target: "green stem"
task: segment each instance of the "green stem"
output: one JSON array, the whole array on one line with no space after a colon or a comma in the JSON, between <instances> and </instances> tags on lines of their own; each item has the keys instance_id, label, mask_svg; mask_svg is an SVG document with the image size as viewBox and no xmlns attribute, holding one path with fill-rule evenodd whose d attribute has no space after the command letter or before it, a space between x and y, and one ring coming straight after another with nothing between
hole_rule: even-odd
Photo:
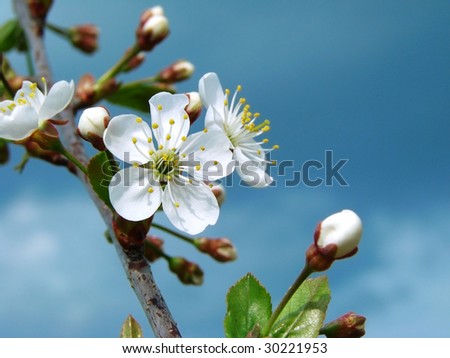
<instances>
[{"instance_id":1,"label":"green stem","mask_svg":"<svg viewBox=\"0 0 450 358\"><path fill-rule=\"evenodd\" d=\"M154 227L165 232L170 234L183 240L191 244L195 245L194 240L184 235L174 231L170 229L158 224L153 222L152 225Z\"/></svg>"},{"instance_id":2,"label":"green stem","mask_svg":"<svg viewBox=\"0 0 450 358\"><path fill-rule=\"evenodd\" d=\"M70 31L68 29L62 28L58 26L47 22L46 25L47 28L51 30L55 33L59 35L68 39L71 39Z\"/></svg>"},{"instance_id":3,"label":"green stem","mask_svg":"<svg viewBox=\"0 0 450 358\"><path fill-rule=\"evenodd\" d=\"M62 156L63 155L69 160L76 166L86 175L88 175L88 171L86 167L74 156L68 151L65 149L64 148L61 152Z\"/></svg>"},{"instance_id":4,"label":"green stem","mask_svg":"<svg viewBox=\"0 0 450 358\"><path fill-rule=\"evenodd\" d=\"M152 250L154 250L156 252L163 258L168 262L172 259L172 257L168 255L163 251L157 247L157 246L152 243L147 241L146 244L147 245L151 246Z\"/></svg>"},{"instance_id":5,"label":"green stem","mask_svg":"<svg viewBox=\"0 0 450 358\"><path fill-rule=\"evenodd\" d=\"M313 271L310 266L306 263L302 271L297 278L293 284L288 290L283 298L275 310L272 314L269 320L263 329L261 333L261 337L266 337L276 320L289 301L300 286Z\"/></svg>"},{"instance_id":6,"label":"green stem","mask_svg":"<svg viewBox=\"0 0 450 358\"><path fill-rule=\"evenodd\" d=\"M138 54L140 50L138 46L134 45L130 50L126 52L120 60L100 77L97 81L97 85L100 85L112 78L114 78L117 74L121 72L124 65L131 59L136 55Z\"/></svg>"}]
</instances>

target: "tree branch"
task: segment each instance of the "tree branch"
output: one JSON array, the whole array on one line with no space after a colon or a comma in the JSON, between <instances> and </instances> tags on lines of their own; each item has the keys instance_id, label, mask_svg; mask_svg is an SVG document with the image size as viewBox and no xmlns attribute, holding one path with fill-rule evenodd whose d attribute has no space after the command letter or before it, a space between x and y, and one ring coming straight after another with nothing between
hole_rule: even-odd
<instances>
[{"instance_id":1,"label":"tree branch","mask_svg":"<svg viewBox=\"0 0 450 358\"><path fill-rule=\"evenodd\" d=\"M86 176L78 169L77 174L94 202L108 228L118 255L129 280L143 308L156 337L175 338L181 336L176 324L153 277L150 267L143 257L137 258L128 257L119 243L112 227L112 213L106 205L100 200L92 189ZM13 0L16 13L28 41L36 67L37 74L41 77L45 77L47 82L51 85L52 79L42 37L39 34L37 21L32 18L26 0ZM75 134L74 112L73 106L69 106L61 114L61 118L68 119L69 123L61 127L61 136L72 154L80 161L84 163L88 162L81 139Z\"/></svg>"}]
</instances>

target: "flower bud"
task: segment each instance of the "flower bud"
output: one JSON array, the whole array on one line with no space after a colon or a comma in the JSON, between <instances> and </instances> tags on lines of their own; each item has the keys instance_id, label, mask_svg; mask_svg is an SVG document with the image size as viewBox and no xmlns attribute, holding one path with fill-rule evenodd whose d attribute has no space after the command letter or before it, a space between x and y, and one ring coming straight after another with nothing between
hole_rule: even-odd
<instances>
[{"instance_id":1,"label":"flower bud","mask_svg":"<svg viewBox=\"0 0 450 358\"><path fill-rule=\"evenodd\" d=\"M86 53L92 53L96 51L98 47L98 40L99 30L95 25L91 24L85 24L81 25L75 26L69 29L70 40L73 45L82 51Z\"/></svg>"},{"instance_id":2,"label":"flower bud","mask_svg":"<svg viewBox=\"0 0 450 358\"><path fill-rule=\"evenodd\" d=\"M362 223L359 217L351 210L344 210L330 216L318 224L314 236L314 243L306 250L306 261L310 268L315 271L322 271L327 270L336 259L342 259L352 256L357 252L359 243L362 235Z\"/></svg>"},{"instance_id":3,"label":"flower bud","mask_svg":"<svg viewBox=\"0 0 450 358\"><path fill-rule=\"evenodd\" d=\"M229 239L225 238L221 238L211 239L203 237L194 240L195 246L202 252L206 253L216 260L220 262L226 262L235 260L237 257L237 253L236 249L233 244Z\"/></svg>"},{"instance_id":4,"label":"flower bud","mask_svg":"<svg viewBox=\"0 0 450 358\"><path fill-rule=\"evenodd\" d=\"M172 257L169 261L169 268L172 272L176 274L181 282L185 284L200 285L203 283L203 278L204 274L200 267L196 264L185 259L181 257Z\"/></svg>"},{"instance_id":5,"label":"flower bud","mask_svg":"<svg viewBox=\"0 0 450 358\"><path fill-rule=\"evenodd\" d=\"M329 338L359 338L365 335L365 324L366 318L360 315L356 314L352 312L348 312L348 313L340 317L335 320L330 322L323 327L321 329L319 334L322 334Z\"/></svg>"},{"instance_id":6,"label":"flower bud","mask_svg":"<svg viewBox=\"0 0 450 358\"><path fill-rule=\"evenodd\" d=\"M145 59L145 53L141 51L131 58L128 62L123 65L122 70L124 72L128 72L137 68L142 64ZM127 52L131 51L131 49L128 49Z\"/></svg>"},{"instance_id":7,"label":"flower bud","mask_svg":"<svg viewBox=\"0 0 450 358\"><path fill-rule=\"evenodd\" d=\"M156 45L166 38L169 32L169 28L168 21L163 12L162 7L158 6L147 10L141 15L140 23L136 32L137 40L140 49L146 51L150 51Z\"/></svg>"},{"instance_id":8,"label":"flower bud","mask_svg":"<svg viewBox=\"0 0 450 358\"><path fill-rule=\"evenodd\" d=\"M140 221L135 222L126 220L116 213L114 215L113 222L112 222L115 235L125 252L129 252L133 254L144 254L139 250L144 249L144 241L150 228L153 216L147 219Z\"/></svg>"},{"instance_id":9,"label":"flower bud","mask_svg":"<svg viewBox=\"0 0 450 358\"><path fill-rule=\"evenodd\" d=\"M152 235L149 235L145 238L144 243L144 256L149 262L153 262L155 261L162 256L161 254L162 252L164 241L161 239L157 237Z\"/></svg>"},{"instance_id":10,"label":"flower bud","mask_svg":"<svg viewBox=\"0 0 450 358\"><path fill-rule=\"evenodd\" d=\"M202 104L200 98L200 96L198 92L190 92L185 95L188 97L189 101L188 105L185 107L185 111L186 111L189 117L191 126L195 121L197 119L198 119L201 113L202 109Z\"/></svg>"},{"instance_id":11,"label":"flower bud","mask_svg":"<svg viewBox=\"0 0 450 358\"><path fill-rule=\"evenodd\" d=\"M163 70L158 74L158 78L160 81L172 83L175 82L179 82L187 79L191 77L195 69L193 64L187 61L183 60L178 60Z\"/></svg>"},{"instance_id":12,"label":"flower bud","mask_svg":"<svg viewBox=\"0 0 450 358\"><path fill-rule=\"evenodd\" d=\"M105 130L108 125L110 118L108 111L103 107L90 107L92 108L85 109L82 114L79 121L77 132L81 137L92 144L97 150L104 151L106 148L103 139L103 134Z\"/></svg>"},{"instance_id":13,"label":"flower bud","mask_svg":"<svg viewBox=\"0 0 450 358\"><path fill-rule=\"evenodd\" d=\"M321 253L326 247L333 245L337 247L337 249L333 256L336 259L344 258L354 255L357 251L362 234L362 222L357 214L350 210L344 210L328 217L320 223L318 224L314 236L315 243Z\"/></svg>"}]
</instances>

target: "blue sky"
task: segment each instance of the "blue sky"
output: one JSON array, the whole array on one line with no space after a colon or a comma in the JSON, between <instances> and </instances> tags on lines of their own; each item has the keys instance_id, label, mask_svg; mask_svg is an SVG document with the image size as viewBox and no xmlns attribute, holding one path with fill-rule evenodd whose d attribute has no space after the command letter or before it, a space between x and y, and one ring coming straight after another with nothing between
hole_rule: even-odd
<instances>
[{"instance_id":1,"label":"blue sky","mask_svg":"<svg viewBox=\"0 0 450 358\"><path fill-rule=\"evenodd\" d=\"M239 261L221 266L171 238L165 236L168 253L189 257L204 268L206 275L203 287L183 287L161 261L152 268L182 333L188 337L222 337L222 324L227 288L249 271L255 274L278 302L301 268L317 222L335 212L347 208L355 210L364 222L364 233L359 252L354 258L335 263L328 273L333 295L327 317L328 321L351 310L367 316L367 337L448 337L450 279L448 254L450 247L450 165L448 161L450 124L450 43L450 4L446 1L266 1L255 4L249 1L162 1L158 3L137 0L130 2L113 0L107 8L102 2L55 2L49 21L71 23L94 22L101 27L100 51L93 57L71 51L66 43L48 33L47 44L55 79L78 79L86 70L99 77L132 42L138 16L146 7L162 4L171 25L171 35L148 56L146 64L127 79L150 76L170 62L185 57L197 67L193 79L179 85L179 91L196 91L199 78L208 71L218 72L224 87L243 86L243 94L254 109L272 121L271 140L282 148L273 154L276 160L292 160L297 172L307 160L324 160L326 150L332 150L335 161L349 159L340 172L349 186L331 185L286 187L284 183L293 170L283 177L272 171L278 186L259 190L239 186L236 175L217 225L204 231L206 236L229 236L239 249ZM146 337L152 335L113 249L103 238L104 226L81 185L64 171L33 160L21 176L11 169L22 156L21 148L13 149L11 164L0 168L0 337L117 337L121 323L130 312L142 323ZM0 3L1 22L13 16L8 2ZM25 69L22 57L12 56L16 69ZM109 107L113 115L130 112L119 107ZM323 171L310 171L313 177L323 178ZM162 214L157 222L168 223Z\"/></svg>"}]
</instances>

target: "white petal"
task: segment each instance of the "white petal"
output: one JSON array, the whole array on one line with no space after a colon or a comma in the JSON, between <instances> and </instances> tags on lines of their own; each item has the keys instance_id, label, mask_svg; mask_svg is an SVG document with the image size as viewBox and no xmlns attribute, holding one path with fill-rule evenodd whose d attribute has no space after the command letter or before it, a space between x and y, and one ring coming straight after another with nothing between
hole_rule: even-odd
<instances>
[{"instance_id":1,"label":"white petal","mask_svg":"<svg viewBox=\"0 0 450 358\"><path fill-rule=\"evenodd\" d=\"M26 138L30 136L33 132L37 130L39 124L38 119L38 115L34 108L30 106L24 105L19 105L12 111L11 115L6 115L1 117L0 124L0 138L11 140L21 140Z\"/></svg>"},{"instance_id":2,"label":"white petal","mask_svg":"<svg viewBox=\"0 0 450 358\"><path fill-rule=\"evenodd\" d=\"M216 199L210 188L206 184L199 182L190 183L188 182L178 182L170 181L164 190L162 202L164 211L173 225L180 230L192 235L195 235L201 232L209 225L215 224L219 215L219 207Z\"/></svg>"},{"instance_id":3,"label":"white petal","mask_svg":"<svg viewBox=\"0 0 450 358\"><path fill-rule=\"evenodd\" d=\"M234 156L238 163L236 167L236 170L244 182L248 185L257 188L262 188L267 186L271 184L273 180L265 171L266 169L266 163L260 160L255 160L253 153L243 150L238 147L234 149Z\"/></svg>"},{"instance_id":4,"label":"white petal","mask_svg":"<svg viewBox=\"0 0 450 358\"><path fill-rule=\"evenodd\" d=\"M74 91L74 82L72 81L69 83L65 81L59 81L52 86L49 92L43 101L42 106L39 112L39 118L40 122L45 120L50 119L60 112L69 104L72 99Z\"/></svg>"},{"instance_id":5,"label":"white petal","mask_svg":"<svg viewBox=\"0 0 450 358\"><path fill-rule=\"evenodd\" d=\"M177 148L181 145L182 137L187 136L190 125L189 118L184 108L188 105L189 101L187 96L183 94L176 94L174 95L167 92L160 92L154 96L149 100L152 122L156 139L158 144L162 145L167 149Z\"/></svg>"},{"instance_id":6,"label":"white petal","mask_svg":"<svg viewBox=\"0 0 450 358\"><path fill-rule=\"evenodd\" d=\"M200 97L202 102L205 107L213 106L218 110L220 114L223 114L223 109L224 105L225 95L223 90L219 79L216 73L211 72L206 74L200 79L199 84L199 91Z\"/></svg>"},{"instance_id":7,"label":"white petal","mask_svg":"<svg viewBox=\"0 0 450 358\"><path fill-rule=\"evenodd\" d=\"M203 131L190 135L180 148L179 152L182 161L182 165L188 167L187 170L188 175L202 181L214 181L224 177L232 173L234 169L234 163L230 149L230 144L229 140L221 129L216 125L211 127L205 132Z\"/></svg>"},{"instance_id":8,"label":"white petal","mask_svg":"<svg viewBox=\"0 0 450 358\"><path fill-rule=\"evenodd\" d=\"M205 127L208 128L212 126L217 125L223 128L224 120L216 110L211 106L209 106L206 113L205 118Z\"/></svg>"},{"instance_id":9,"label":"white petal","mask_svg":"<svg viewBox=\"0 0 450 358\"><path fill-rule=\"evenodd\" d=\"M149 151L154 150L151 130L146 122L142 121L138 116L131 114L124 114L112 118L104 132L104 142L109 151L122 161L129 163L136 163L143 164L147 163L150 159Z\"/></svg>"},{"instance_id":10,"label":"white petal","mask_svg":"<svg viewBox=\"0 0 450 358\"><path fill-rule=\"evenodd\" d=\"M140 167L130 167L116 173L112 179L109 188L110 199L113 206L119 215L128 220L133 221L138 221L146 219L153 215L161 204L162 189L157 182L150 182L152 177L151 171Z\"/></svg>"},{"instance_id":11,"label":"white petal","mask_svg":"<svg viewBox=\"0 0 450 358\"><path fill-rule=\"evenodd\" d=\"M26 100L28 104L29 104L34 108L37 113L40 109L45 98L44 94L40 90L36 85L36 84L29 81L24 81L20 90L16 92L14 99L16 103L21 98Z\"/></svg>"}]
</instances>

